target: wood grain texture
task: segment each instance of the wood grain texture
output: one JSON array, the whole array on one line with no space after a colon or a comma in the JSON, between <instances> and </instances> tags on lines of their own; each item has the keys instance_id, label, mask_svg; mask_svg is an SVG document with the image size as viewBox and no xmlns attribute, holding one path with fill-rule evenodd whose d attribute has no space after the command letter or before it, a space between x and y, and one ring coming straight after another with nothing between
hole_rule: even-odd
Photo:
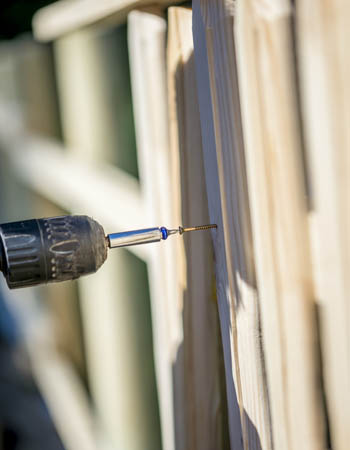
<instances>
[{"instance_id":1,"label":"wood grain texture","mask_svg":"<svg viewBox=\"0 0 350 450\"><path fill-rule=\"evenodd\" d=\"M319 309L325 388L331 439L331 447L337 450L348 449L350 440L350 310L349 306L350 274L350 122L350 59L348 48L350 33L349 25L350 13L350 4L346 1L339 0L332 2L296 1L296 17L298 45L299 76L301 84L302 112L305 134L305 146L309 170L312 198L312 208L311 233L313 237L313 262L316 293Z\"/></svg>"},{"instance_id":2,"label":"wood grain texture","mask_svg":"<svg viewBox=\"0 0 350 450\"><path fill-rule=\"evenodd\" d=\"M193 2L193 31L204 154L211 221L217 221L219 227L215 244L217 282L221 324L225 356L230 422L231 448L258 449L271 449L269 413L263 358L260 337L259 307L255 283L255 271L252 250L252 243L249 206L240 116L233 29L234 2L212 1L198 1Z\"/></svg>"},{"instance_id":3,"label":"wood grain texture","mask_svg":"<svg viewBox=\"0 0 350 450\"><path fill-rule=\"evenodd\" d=\"M61 0L39 10L34 16L33 21L33 28L36 39L43 41L48 41L56 39L61 36L84 27L98 23L98 25L117 25L126 22L128 13L135 9L150 6L158 5L164 8L170 4L178 3L176 0L101 0L97 2L94 0Z\"/></svg>"},{"instance_id":4,"label":"wood grain texture","mask_svg":"<svg viewBox=\"0 0 350 450\"><path fill-rule=\"evenodd\" d=\"M183 392L178 392L184 398L176 398L179 408L176 414L177 449L210 450L215 448L223 450L229 448L226 408L226 398L222 391L222 385L225 381L221 373L220 331L218 326L217 305L215 294L215 286L212 242L210 232L186 234L183 239L178 239L177 265L183 269L179 272L178 284L183 298L184 339L182 348L177 357L176 368L183 367L183 375L176 370L177 374L183 376ZM175 210L177 223L187 225L204 224L209 223L208 205L205 182L200 123L193 49L192 26L192 10L181 7L173 7L168 10L168 42L167 53L171 167L173 192L172 203Z\"/></svg>"},{"instance_id":5,"label":"wood grain texture","mask_svg":"<svg viewBox=\"0 0 350 450\"><path fill-rule=\"evenodd\" d=\"M273 429L274 445L276 449L322 449L326 447L323 431L323 407L320 396L315 309L307 220L306 190L304 184L304 169L302 164L301 135L298 111L292 36L291 5L288 1L240 1L237 6L236 40L238 51L239 81L241 96L248 177L249 195L251 204L254 244L262 320L262 327Z\"/></svg>"}]
</instances>

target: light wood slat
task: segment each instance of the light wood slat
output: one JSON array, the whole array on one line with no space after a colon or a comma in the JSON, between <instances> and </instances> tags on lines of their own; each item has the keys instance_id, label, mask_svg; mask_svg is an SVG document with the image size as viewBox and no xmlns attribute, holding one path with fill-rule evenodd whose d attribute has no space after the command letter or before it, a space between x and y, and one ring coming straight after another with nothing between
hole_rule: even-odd
<instances>
[{"instance_id":1,"label":"light wood slat","mask_svg":"<svg viewBox=\"0 0 350 450\"><path fill-rule=\"evenodd\" d=\"M307 223L307 210L302 161L301 142L297 104L298 91L296 87L291 20L292 8L289 1L239 1L237 7L236 39L238 51L239 82L241 95L249 190L251 205L255 254L262 319L262 327L275 448L279 450L323 449L326 445L323 432L323 408L319 388L319 371L317 355L317 337L314 296Z\"/></svg>"},{"instance_id":2,"label":"light wood slat","mask_svg":"<svg viewBox=\"0 0 350 450\"><path fill-rule=\"evenodd\" d=\"M177 226L171 194L170 161L168 127L165 49L167 28L165 19L159 9L132 11L128 17L128 40L137 146L140 180L146 207L146 214L144 218L146 224L154 222L171 227ZM178 238L168 238L164 245L150 246L148 267L151 293L155 360L157 377L163 446L165 450L176 449L175 415L182 412L176 403L177 396L178 378L175 372L175 367L183 338L182 309L182 301L176 281L178 277L178 268L176 256L176 242Z\"/></svg>"},{"instance_id":3,"label":"light wood slat","mask_svg":"<svg viewBox=\"0 0 350 450\"><path fill-rule=\"evenodd\" d=\"M212 220L219 220L218 240L215 244L219 302L225 305L225 310L221 306L221 324L223 331L223 341L226 352L225 358L228 384L233 377L237 398L229 391L229 412L231 420L231 448L241 448L239 433L241 428L244 449L271 449L269 412L260 335L258 300L255 283L255 270L252 255L252 244L249 207L241 127L233 32L233 20L234 2L212 1L197 1L193 2L194 14L193 25L202 128L203 137L210 132L211 138L204 137L204 155L207 167L213 164L213 157L217 159L217 175L212 168L206 170L208 195L213 196L213 185L219 182L219 198L213 201L221 203L221 217L214 217L219 212L216 206L209 205ZM201 98L206 96L208 104L201 103ZM199 48L205 46L204 55ZM237 419L237 407L241 417Z\"/></svg>"},{"instance_id":4,"label":"light wood slat","mask_svg":"<svg viewBox=\"0 0 350 450\"><path fill-rule=\"evenodd\" d=\"M134 9L151 5L160 5L164 8L170 4L178 3L180 0L101 0L97 1L93 0L61 0L39 10L35 15L33 19L33 28L36 39L43 41L49 41L80 28L97 23L107 25L117 25L125 22L129 12Z\"/></svg>"},{"instance_id":5,"label":"light wood slat","mask_svg":"<svg viewBox=\"0 0 350 450\"><path fill-rule=\"evenodd\" d=\"M87 214L92 216L104 226L106 233L144 227L143 212L144 206L137 181L130 176L114 167L103 165L90 165L85 163L83 159L69 154L68 150L61 145L51 140L32 135L26 134L22 127L22 121L10 105L5 105L0 108L0 140L2 149L6 154L19 179L28 186L64 209L79 214ZM147 259L147 246L129 247L135 254L143 259ZM114 211L120 211L117 215Z\"/></svg>"},{"instance_id":6,"label":"light wood slat","mask_svg":"<svg viewBox=\"0 0 350 450\"><path fill-rule=\"evenodd\" d=\"M135 450L160 447L160 435L154 373L150 315L147 307L149 300L146 267L129 254L128 250L111 251L106 264L92 277L82 277L79 281L79 289L82 295L81 305L90 387L97 414L106 434L115 448ZM120 141L114 136L126 131L123 127L123 114L128 115L128 138L132 137L131 92L128 78L126 28L98 32L88 29L68 35L56 42L55 53L61 108L64 115L70 119L62 121L64 139L71 151L81 151L79 159L94 162L96 169L100 161L105 160L114 154L118 159L127 149L129 153L134 149L129 139ZM136 215L144 228L147 209L140 194L140 209L127 195L129 188L127 183L120 192L119 204L115 201L103 206L112 214L122 215L127 222ZM100 192L92 199L92 203L103 204L103 179L101 179ZM116 54L123 64L117 65ZM115 86L112 80L121 80ZM129 221L128 229L134 228ZM84 75L87 70L90 76ZM87 135L90 141L88 146Z\"/></svg>"},{"instance_id":7,"label":"light wood slat","mask_svg":"<svg viewBox=\"0 0 350 450\"><path fill-rule=\"evenodd\" d=\"M326 399L330 426L331 448L337 450L344 450L349 447L350 437L350 310L349 304L350 292L350 99L350 58L348 46L350 37L349 21L350 17L350 3L345 0L337 0L332 2L316 1L296 1L296 15L299 73L301 85L302 113L305 135L305 144L310 176L312 209L311 233L313 237L313 264L317 298L319 305L319 311Z\"/></svg>"},{"instance_id":8,"label":"light wood slat","mask_svg":"<svg viewBox=\"0 0 350 450\"><path fill-rule=\"evenodd\" d=\"M176 376L183 378L183 389L176 392L177 449L198 449L205 450L229 448L229 442L226 412L226 396L222 395L222 385L225 381L220 369L220 341L217 312L217 304L214 292L215 287L212 243L209 231L187 235L177 240L178 248L177 266L181 268L178 283L183 303L184 339L183 346L176 363ZM192 25L192 10L181 7L173 7L168 10L168 46L167 50L170 139L173 193L172 204L176 214L178 223L189 225L209 223L208 204L206 191L198 101L193 50Z\"/></svg>"}]
</instances>

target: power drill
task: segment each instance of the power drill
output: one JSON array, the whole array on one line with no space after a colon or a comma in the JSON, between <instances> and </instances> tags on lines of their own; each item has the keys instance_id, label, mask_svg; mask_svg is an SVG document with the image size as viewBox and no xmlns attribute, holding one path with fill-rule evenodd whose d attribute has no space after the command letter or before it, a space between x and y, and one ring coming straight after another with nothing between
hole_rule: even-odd
<instances>
[{"instance_id":1,"label":"power drill","mask_svg":"<svg viewBox=\"0 0 350 450\"><path fill-rule=\"evenodd\" d=\"M88 216L79 215L65 216L19 221L0 225L0 269L3 273L10 289L33 286L45 283L71 280L79 278L80 276L94 273L100 268L107 258L108 249L162 241L175 234L182 234L188 231L203 230L217 227L213 224L186 228L180 226L174 230L163 227L158 227L135 230L105 235L103 227L99 223Z\"/></svg>"}]
</instances>

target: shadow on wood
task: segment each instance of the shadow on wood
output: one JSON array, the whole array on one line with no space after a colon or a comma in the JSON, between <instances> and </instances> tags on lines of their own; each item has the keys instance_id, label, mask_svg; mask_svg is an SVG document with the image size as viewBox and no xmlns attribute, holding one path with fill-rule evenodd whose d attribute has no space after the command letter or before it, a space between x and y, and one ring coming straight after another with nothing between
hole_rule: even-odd
<instances>
[{"instance_id":1,"label":"shadow on wood","mask_svg":"<svg viewBox=\"0 0 350 450\"><path fill-rule=\"evenodd\" d=\"M177 278L183 325L183 340L176 353L173 365L174 406L176 449L209 450L216 448L226 450L230 448L228 431L225 380L215 284L213 246L210 232L191 233L176 241L176 250L178 271ZM193 52L192 25L192 14L190 8L169 8L168 24L169 23L167 56L168 64L168 85L172 186L172 205L176 215L176 221L186 226L209 223L208 203L205 180L202 147L202 143Z\"/></svg>"},{"instance_id":2,"label":"shadow on wood","mask_svg":"<svg viewBox=\"0 0 350 450\"><path fill-rule=\"evenodd\" d=\"M261 447L265 449L271 449L271 433L268 398L260 328L260 306L255 277L255 262L252 239L250 209L246 175L245 152L242 133L239 91L238 87L234 33L234 1L197 0L192 2L193 10L193 33L202 136L210 218L219 225L214 244L216 265L217 289L225 361L231 444L231 448L256 449L256 443L250 431L250 423L246 421L245 410L258 431ZM240 428L243 441L238 433ZM233 392L238 394L234 400ZM238 412L236 402L240 405Z\"/></svg>"},{"instance_id":3,"label":"shadow on wood","mask_svg":"<svg viewBox=\"0 0 350 450\"><path fill-rule=\"evenodd\" d=\"M176 448L180 450L189 448L194 449L230 449L228 418L226 381L230 383L230 401L239 416L239 407L235 388L232 377L225 381L225 372L223 350L223 341L230 342L232 334L229 309L225 314L221 314L221 331L220 329L214 267L214 251L211 233L195 233L184 237L179 243L184 254L185 267L183 295L183 312L184 340L177 353L173 368L173 372ZM208 205L202 147L202 143L193 50L181 48L182 59L178 62L172 81L170 102L177 109L169 111L176 116L169 119L176 121L177 155L178 168L181 190L181 223L191 225L209 222ZM244 408L243 415L249 443L254 450L262 450L261 442L257 429ZM183 28L186 14L182 8L176 8L179 31L181 35L180 44L186 47ZM237 422L234 432L236 436L234 450L243 448L241 423ZM225 359L228 374L232 374L231 369L233 365L230 352L226 352ZM248 284L247 278L243 272L238 275ZM171 11L170 20L174 18Z\"/></svg>"}]
</instances>

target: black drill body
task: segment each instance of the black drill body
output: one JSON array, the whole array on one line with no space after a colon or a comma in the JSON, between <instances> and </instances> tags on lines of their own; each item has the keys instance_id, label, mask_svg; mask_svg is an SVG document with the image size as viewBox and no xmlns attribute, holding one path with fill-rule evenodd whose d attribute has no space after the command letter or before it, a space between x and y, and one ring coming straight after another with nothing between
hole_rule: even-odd
<instances>
[{"instance_id":1,"label":"black drill body","mask_svg":"<svg viewBox=\"0 0 350 450\"><path fill-rule=\"evenodd\" d=\"M217 228L216 224L203 225L185 228L181 226L175 229L169 229L163 226L126 231L105 235L103 227L94 220L86 216L63 216L50 218L37 219L8 223L0 225L0 269L3 273L10 289L32 286L45 283L72 280L84 275L95 273L106 260L108 248L118 248L166 241L169 236L176 235L182 235L186 232L205 230Z\"/></svg>"},{"instance_id":2,"label":"black drill body","mask_svg":"<svg viewBox=\"0 0 350 450\"><path fill-rule=\"evenodd\" d=\"M3 273L10 289L32 286L44 283L72 280L84 275L96 272L107 258L107 243L102 226L92 219L86 216L64 216L58 217L30 220L8 223L0 225L0 269Z\"/></svg>"}]
</instances>

